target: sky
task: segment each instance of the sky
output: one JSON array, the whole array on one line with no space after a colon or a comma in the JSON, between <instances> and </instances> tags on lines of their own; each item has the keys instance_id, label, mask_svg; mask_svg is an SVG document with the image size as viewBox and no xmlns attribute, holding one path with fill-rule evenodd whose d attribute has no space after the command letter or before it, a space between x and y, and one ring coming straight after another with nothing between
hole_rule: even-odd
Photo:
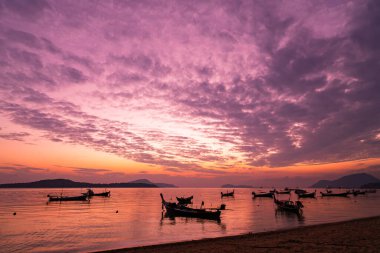
<instances>
[{"instance_id":1,"label":"sky","mask_svg":"<svg viewBox=\"0 0 380 253\"><path fill-rule=\"evenodd\" d=\"M303 0L285 1L95 1L0 0L0 183L23 182L51 178L64 178L94 182L121 182L142 178L186 187L218 186L224 183L241 183L259 186L276 185L308 185L319 179L328 179L355 172L368 172L380 177L380 1L307 1Z\"/></svg>"}]
</instances>

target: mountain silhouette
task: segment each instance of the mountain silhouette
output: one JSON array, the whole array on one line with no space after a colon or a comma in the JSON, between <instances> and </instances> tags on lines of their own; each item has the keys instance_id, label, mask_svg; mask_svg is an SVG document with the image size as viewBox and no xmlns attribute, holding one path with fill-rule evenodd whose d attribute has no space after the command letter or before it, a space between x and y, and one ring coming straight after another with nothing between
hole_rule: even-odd
<instances>
[{"instance_id":1,"label":"mountain silhouette","mask_svg":"<svg viewBox=\"0 0 380 253\"><path fill-rule=\"evenodd\" d=\"M365 173L360 173L356 174L353 174L345 176L342 177L336 180L321 180L311 186L311 188L324 188L329 187L336 188L340 187L345 188L359 188L364 185L372 183L380 183L379 179L369 174Z\"/></svg>"}]
</instances>

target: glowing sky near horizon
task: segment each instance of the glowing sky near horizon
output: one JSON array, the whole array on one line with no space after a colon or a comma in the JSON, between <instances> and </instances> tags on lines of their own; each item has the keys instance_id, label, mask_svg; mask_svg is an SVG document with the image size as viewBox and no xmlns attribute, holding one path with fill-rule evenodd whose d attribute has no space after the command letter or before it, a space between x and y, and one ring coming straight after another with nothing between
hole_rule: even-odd
<instances>
[{"instance_id":1,"label":"glowing sky near horizon","mask_svg":"<svg viewBox=\"0 0 380 253\"><path fill-rule=\"evenodd\" d=\"M191 186L198 179L207 180L220 178L242 181L257 177L277 177L311 175L351 170L366 170L378 173L380 166L380 60L380 6L376 1L79 1L1 0L0 8L0 182L12 182L61 176L99 181L121 181L126 178L144 177Z\"/></svg>"}]
</instances>

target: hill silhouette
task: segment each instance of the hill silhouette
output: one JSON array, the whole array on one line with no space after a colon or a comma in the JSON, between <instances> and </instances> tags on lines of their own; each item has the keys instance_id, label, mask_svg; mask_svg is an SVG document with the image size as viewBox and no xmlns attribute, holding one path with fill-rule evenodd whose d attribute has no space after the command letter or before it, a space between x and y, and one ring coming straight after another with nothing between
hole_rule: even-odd
<instances>
[{"instance_id":1,"label":"hill silhouette","mask_svg":"<svg viewBox=\"0 0 380 253\"><path fill-rule=\"evenodd\" d=\"M4 184L0 184L0 188L155 188L160 187L153 183L148 180L138 180L130 182L122 183L113 183L105 184L99 183L77 182L67 179L50 179L46 180L42 180L33 182L22 183Z\"/></svg>"},{"instance_id":2,"label":"hill silhouette","mask_svg":"<svg viewBox=\"0 0 380 253\"><path fill-rule=\"evenodd\" d=\"M324 188L329 187L336 188L340 187L345 188L359 188L363 186L364 185L372 183L380 183L379 179L369 174L365 173L356 173L358 174L353 174L345 176L342 177L336 180L321 180L311 186L311 188Z\"/></svg>"}]
</instances>

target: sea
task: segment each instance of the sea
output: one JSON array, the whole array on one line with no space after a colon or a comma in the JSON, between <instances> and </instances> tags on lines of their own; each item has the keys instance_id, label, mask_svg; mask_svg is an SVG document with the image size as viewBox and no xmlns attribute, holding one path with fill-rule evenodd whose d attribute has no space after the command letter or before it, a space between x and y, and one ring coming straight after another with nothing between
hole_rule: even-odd
<instances>
[{"instance_id":1,"label":"sea","mask_svg":"<svg viewBox=\"0 0 380 253\"><path fill-rule=\"evenodd\" d=\"M235 197L221 198L220 191L226 192L226 189L214 188L116 188L111 190L110 198L100 197L93 197L90 201L76 202L48 203L47 194L80 195L84 189L0 189L0 252L86 252L175 242L278 230L310 225L343 221L353 219L380 215L380 192L348 197L322 197L318 194L317 199L303 199L304 210L302 215L278 211L271 198L252 198L252 191L261 192L269 189L235 189ZM199 207L203 200L206 207L215 208L225 203L227 209L222 212L220 221L178 217L172 218L166 216L161 204L160 193L162 193L167 201L175 201L176 196L181 197L194 196L193 207ZM279 199L298 199L292 191L291 195L279 195ZM96 193L105 189L94 189ZM332 189L337 192L344 190Z\"/></svg>"}]
</instances>

